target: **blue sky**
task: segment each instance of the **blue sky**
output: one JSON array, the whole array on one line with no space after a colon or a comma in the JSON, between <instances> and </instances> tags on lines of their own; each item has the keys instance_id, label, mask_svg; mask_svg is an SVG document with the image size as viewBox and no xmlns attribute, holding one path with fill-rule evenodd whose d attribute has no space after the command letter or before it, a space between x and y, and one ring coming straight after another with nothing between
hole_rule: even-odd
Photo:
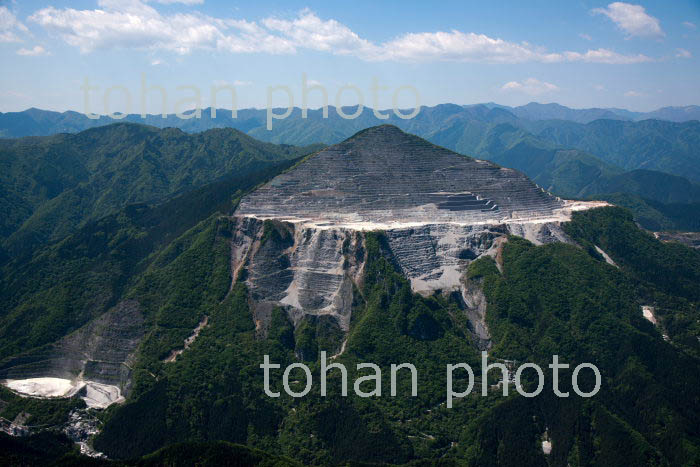
<instances>
[{"instance_id":1,"label":"blue sky","mask_svg":"<svg viewBox=\"0 0 700 467\"><path fill-rule=\"evenodd\" d=\"M363 95L365 105L372 106L372 79L387 88L377 92L379 108L392 107L392 96L402 85L417 89L421 104L496 102L514 106L532 101L556 102L573 107L620 107L635 110L649 110L668 105L700 104L700 1L612 3L593 1L468 2L464 1L420 2L394 1L321 2L314 1L244 2L204 0L90 0L62 2L0 0L0 52L4 70L0 77L0 112L34 108L84 111L84 79L97 88L89 93L91 111L104 114L104 90L115 85L129 89L132 112L140 112L141 79L166 88L168 113L172 111L176 101L193 96L195 91L176 87L193 86L201 92L202 107L209 106L211 86L231 85L236 89L239 108L266 106L268 86L288 85L297 106L301 105L301 77L305 73L309 84L323 84L333 106L338 91L347 83L356 86ZM109 110L126 110L123 88L111 91ZM399 106L413 106L414 94L403 88L397 95ZM345 88L339 100L345 105L357 103L356 91ZM157 93L147 94L147 112L160 111ZM278 90L271 94L273 105L287 105L287 94ZM321 105L320 92L309 93L309 107ZM226 93L220 93L220 107L226 107Z\"/></svg>"}]
</instances>

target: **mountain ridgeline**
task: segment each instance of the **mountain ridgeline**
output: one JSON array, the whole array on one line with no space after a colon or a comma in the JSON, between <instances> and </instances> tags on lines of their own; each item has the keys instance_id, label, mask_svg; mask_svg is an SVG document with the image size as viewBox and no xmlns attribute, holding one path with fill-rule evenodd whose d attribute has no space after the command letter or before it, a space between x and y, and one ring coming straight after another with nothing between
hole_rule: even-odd
<instances>
[{"instance_id":1,"label":"mountain ridgeline","mask_svg":"<svg viewBox=\"0 0 700 467\"><path fill-rule=\"evenodd\" d=\"M586 124L600 119L627 121L662 120L681 123L700 119L700 106L692 105L681 107L665 107L649 112L635 112L623 109L611 108L574 109L554 103L546 104L532 102L526 105L513 107L490 103L461 106L453 104L446 104L433 107L423 107L420 112L438 109L446 110L452 115L464 110L481 112L493 109L502 110L520 119L534 121L563 120ZM91 120L83 113L74 111L58 112L31 108L24 111L0 113L0 137L43 136L66 132L72 133L115 122L111 118L103 116ZM233 127L246 132L265 126L266 118L266 110L242 109L236 118L232 118L231 111L224 109L216 109L216 120L210 119L211 109L202 109L202 119L181 119L171 114L164 118L160 115L147 114L144 119L140 115L130 114L124 117L127 122L147 124L159 127L178 127L189 132L203 131L215 127ZM390 110L380 112L390 116L392 125L402 121L393 116ZM329 106L331 118L335 112L333 106ZM310 112L309 117L314 120L315 111ZM292 116L298 118L298 108ZM383 123L376 120L374 124Z\"/></svg>"},{"instance_id":2,"label":"mountain ridgeline","mask_svg":"<svg viewBox=\"0 0 700 467\"><path fill-rule=\"evenodd\" d=\"M52 136L0 140L0 211L4 214L0 222L0 245L6 257L15 257L31 253L37 246L62 239L90 220L97 220L131 204L156 202L228 177L241 177L282 161L294 159L318 148L303 148L262 143L234 129L216 129L192 135L173 128L163 129L133 124L113 124L74 134L60 134Z\"/></svg>"},{"instance_id":3,"label":"mountain ridgeline","mask_svg":"<svg viewBox=\"0 0 700 467\"><path fill-rule=\"evenodd\" d=\"M356 119L349 120L340 118L333 107L329 108L329 117L324 119L321 110L310 110L307 118L302 118L301 109L295 108L289 117L275 121L272 130L266 130L266 110L242 109L233 119L230 111L219 109L214 120L209 109L204 109L200 118L182 120L173 115L163 118L159 115L129 115L124 120L159 127L177 127L190 134L214 128L235 128L257 139L279 144L309 145L317 143L334 144L365 128L388 123L452 150L519 169L543 187L560 196L571 198L602 198L617 202L633 211L638 222L650 230L698 230L696 219L700 216L698 189L700 181L697 147L700 143L700 125L697 107L667 108L644 114L615 109L572 109L556 104L531 104L518 107L511 107L488 104L464 106L446 104L423 108L414 119L402 120L388 110L386 120L378 119L370 108L365 108ZM87 128L114 123L108 116L93 121L76 112L59 113L30 109L24 112L0 114L0 135L13 136L50 134L57 132L76 132ZM344 113L353 114L356 108L347 108Z\"/></svg>"},{"instance_id":4,"label":"mountain ridgeline","mask_svg":"<svg viewBox=\"0 0 700 467\"><path fill-rule=\"evenodd\" d=\"M530 146L539 186L516 170L454 152L388 125L366 129L329 148L300 148L262 143L233 130L215 130L195 135L122 123L72 135L2 141L4 165L19 168L23 152L37 169L19 183L2 182L22 204L6 201L7 246L45 204L78 186L96 184L96 192L115 192L102 215L96 210L77 211L62 233L46 234L21 255L11 254L0 267L0 377L12 380L39 377L86 379L118 386L127 400L97 412L102 424L89 444L113 460L94 460L95 464L181 465L236 460L249 465L298 465L377 464L505 466L694 465L700 462L700 251L674 243L664 243L637 226L630 211L600 203L563 200L541 189L555 183L580 195L635 185L641 190L656 174L642 169L629 172L578 151L561 149L505 121L482 124L487 136L460 130L454 144L474 144L510 163L521 162ZM445 407L446 364L466 362L475 370L475 388L481 388L481 351L488 348L490 360L516 365L531 361L546 369L554 353L571 367L560 372L560 390L571 391L571 370L579 363L594 363L601 372L601 389L593 398L556 398L548 370L543 394L527 399L512 389L504 398L494 371L487 379L487 397L477 391ZM380 397L341 396L339 372L331 372L327 397L319 392L320 356L323 351L348 368L348 382L367 374L355 364L375 362L387 383L391 363L413 362L419 375L417 397L411 397L411 379L399 377L396 397L383 385ZM1 387L0 417L13 419L22 413L26 424L61 426L72 413L83 413L82 399L27 399ZM46 431L22 440L0 436L0 460L81 461L64 436ZM262 356L282 366L303 361L311 369L314 386L306 397L292 399L281 386L281 370L272 375L271 386L282 395L272 399L263 392ZM693 200L693 183L665 173L670 183L691 183L647 192L667 204ZM74 163L77 176L53 187L45 167L66 167ZM71 195L92 207L103 199L87 189ZM583 174L599 172L583 185L571 174L576 167ZM303 373L291 377L293 390L303 390ZM505 110L485 107L477 111L509 118ZM537 379L525 371L523 385L533 390ZM466 376L455 373L454 387L466 388ZM590 388L593 381L581 371L579 386Z\"/></svg>"}]
</instances>

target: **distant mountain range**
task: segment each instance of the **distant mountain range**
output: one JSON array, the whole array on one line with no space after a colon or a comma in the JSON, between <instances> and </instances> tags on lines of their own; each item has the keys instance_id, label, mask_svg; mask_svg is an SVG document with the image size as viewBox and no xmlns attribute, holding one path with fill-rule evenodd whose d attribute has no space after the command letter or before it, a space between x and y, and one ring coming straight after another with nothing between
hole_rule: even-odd
<instances>
[{"instance_id":1,"label":"distant mountain range","mask_svg":"<svg viewBox=\"0 0 700 467\"><path fill-rule=\"evenodd\" d=\"M449 113L460 113L461 108L484 114L483 109L501 109L520 119L535 121L548 120L563 120L585 124L599 119L631 121L639 121L651 119L675 122L686 122L700 119L700 106L694 105L675 107L665 107L649 112L637 112L616 108L601 108L575 109L554 103L544 104L532 102L522 106L512 107L492 103L468 105L442 104L432 107L423 107L417 119L423 119L420 114ZM85 114L74 111L58 112L31 108L24 111L0 113L0 137L13 137L49 135L64 132L77 132L93 127L117 122L116 120L103 116L97 119L89 119ZM145 119L136 114L129 114L123 121L148 124L159 127L177 127L190 132L204 130L217 127L232 127L248 133L266 123L266 111L262 109L241 109L236 119L232 119L230 110L218 109L216 120L210 119L210 108L202 110L202 118L183 120L172 114L163 119L161 115L155 114L147 115ZM381 111L390 115L389 121L374 119L374 124L388 123L395 124L402 122L389 111ZM329 120L335 121L337 116L333 107L329 106ZM309 111L309 119L316 119L321 114L317 111ZM295 108L290 119L300 118L300 109ZM365 114L372 115L371 109L367 109L358 120L363 121ZM338 141L334 140L322 141L328 144ZM257 135L261 140L269 139Z\"/></svg>"},{"instance_id":2,"label":"distant mountain range","mask_svg":"<svg viewBox=\"0 0 700 467\"><path fill-rule=\"evenodd\" d=\"M519 107L508 107L491 104L462 106L453 104L424 107L414 119L402 120L389 111L387 120L378 119L371 109L365 107L357 119L341 119L333 107L329 108L328 118L323 118L322 110L310 110L307 118L302 118L301 109L295 108L287 119L273 121L273 130L266 130L266 110L241 109L234 120L230 111L219 109L214 120L209 109L203 109L201 118L183 120L172 114L163 119L160 115L129 115L119 122L145 123L157 127L175 127L185 131L179 137L218 128L233 128L258 140L279 144L306 146L316 143L335 144L363 129L385 123L389 123L452 150L521 170L544 188L560 196L571 198L597 197L612 200L634 211L639 223L652 230L676 229L699 230L700 204L700 120L680 122L650 120L632 121L648 115L619 109L572 109L556 104L531 104ZM85 128L114 124L116 120L106 117L92 120L77 112L53 112L31 109L23 112L0 114L0 135L17 136L80 132ZM691 117L699 114L697 105L680 108L665 108L649 114ZM5 140L0 146L0 153L13 148L40 146L45 149L45 141L27 140ZM346 114L352 114L357 108L344 108ZM57 135L53 141L64 141Z\"/></svg>"},{"instance_id":3,"label":"distant mountain range","mask_svg":"<svg viewBox=\"0 0 700 467\"><path fill-rule=\"evenodd\" d=\"M637 121L652 119L679 122L694 120L700 120L700 106L694 105L676 107L672 106L664 107L648 112L636 112L618 108L600 108L574 109L555 103L544 104L533 102L526 105L514 107L504 106L492 103L485 104L486 106L504 108L520 118L532 120L550 120L554 119L574 121L580 123L589 123L595 120L602 119Z\"/></svg>"},{"instance_id":4,"label":"distant mountain range","mask_svg":"<svg viewBox=\"0 0 700 467\"><path fill-rule=\"evenodd\" d=\"M423 108L415 118L402 120L389 111L385 120L377 118L371 109L365 108L357 118L351 120L340 118L334 108L329 108L328 118L323 118L322 110L309 110L307 118L302 118L301 109L295 108L287 119L274 121L272 130L266 130L266 110L242 109L234 120L230 111L220 109L212 119L210 109L203 109L201 118L183 120L174 115L149 115L145 118L135 114L126 116L121 122L142 123L162 128L175 127L191 133L216 128L234 128L259 140L280 144L305 145L317 143L334 144L365 128L388 123L453 150L469 155L488 158L489 154L484 145L490 131L500 124L507 124L563 149L580 149L625 170L644 169L661 171L700 181L700 156L697 150L700 144L700 120L677 122L653 120L633 121L621 118L633 113L616 109L571 109L555 104L531 104L522 107L510 108L493 104L465 106L446 104ZM113 119L104 116L94 121L77 112L61 113L30 109L24 112L0 114L0 136L13 137L74 133L92 127L115 123ZM677 115L700 116L700 107L677 108ZM592 119L596 116L623 115L617 119ZM662 114L674 113L668 107L656 112ZM345 108L345 113L353 113L355 108Z\"/></svg>"}]
</instances>

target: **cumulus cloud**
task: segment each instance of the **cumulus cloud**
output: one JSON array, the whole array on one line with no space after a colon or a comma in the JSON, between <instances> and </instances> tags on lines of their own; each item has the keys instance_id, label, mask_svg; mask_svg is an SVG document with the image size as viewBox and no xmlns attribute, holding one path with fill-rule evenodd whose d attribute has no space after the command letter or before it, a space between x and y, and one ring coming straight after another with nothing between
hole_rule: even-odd
<instances>
[{"instance_id":1,"label":"cumulus cloud","mask_svg":"<svg viewBox=\"0 0 700 467\"><path fill-rule=\"evenodd\" d=\"M694 30L698 27L695 24L689 21L685 21L681 24L687 28L693 30Z\"/></svg>"},{"instance_id":2,"label":"cumulus cloud","mask_svg":"<svg viewBox=\"0 0 700 467\"><path fill-rule=\"evenodd\" d=\"M626 97L642 97L646 95L646 94L637 91L631 90L630 90L624 93L625 98Z\"/></svg>"},{"instance_id":3,"label":"cumulus cloud","mask_svg":"<svg viewBox=\"0 0 700 467\"><path fill-rule=\"evenodd\" d=\"M237 80L232 81L220 80L216 80L212 83L216 86L222 87L223 86L249 86L253 84L253 82L251 81Z\"/></svg>"},{"instance_id":4,"label":"cumulus cloud","mask_svg":"<svg viewBox=\"0 0 700 467\"><path fill-rule=\"evenodd\" d=\"M19 49L16 53L19 55L24 56L33 56L48 55L48 53L45 49L44 47L37 45L30 49L24 48Z\"/></svg>"},{"instance_id":5,"label":"cumulus cloud","mask_svg":"<svg viewBox=\"0 0 700 467\"><path fill-rule=\"evenodd\" d=\"M302 10L294 19L266 18L259 22L242 19L216 18L197 13L162 14L150 5L138 0L98 0L99 9L87 10L48 7L35 12L29 19L42 26L85 53L104 48L138 48L170 51L182 54L204 49L243 53L293 54L300 50L311 50L339 55L353 56L366 61L455 61L485 63L514 63L535 62L548 63L574 61L601 63L636 63L652 60L644 55L622 55L606 49L590 50L583 52L552 52L525 42L516 43L471 32L449 31L407 33L383 43L375 43L361 37L347 26L333 19L322 19L308 9Z\"/></svg>"},{"instance_id":6,"label":"cumulus cloud","mask_svg":"<svg viewBox=\"0 0 700 467\"><path fill-rule=\"evenodd\" d=\"M636 36L641 37L663 37L665 34L660 27L658 19L647 14L643 6L620 2L615 2L608 5L607 8L596 8L592 10L593 13L605 15L617 25L622 30L628 34L628 37Z\"/></svg>"},{"instance_id":7,"label":"cumulus cloud","mask_svg":"<svg viewBox=\"0 0 700 467\"><path fill-rule=\"evenodd\" d=\"M579 33L579 37L580 37L588 41L591 41L592 39L593 38L589 35L584 33Z\"/></svg>"},{"instance_id":8,"label":"cumulus cloud","mask_svg":"<svg viewBox=\"0 0 700 467\"><path fill-rule=\"evenodd\" d=\"M691 58L692 56L691 52L687 50L682 48L678 48L677 50L676 48L676 57L679 58Z\"/></svg>"},{"instance_id":9,"label":"cumulus cloud","mask_svg":"<svg viewBox=\"0 0 700 467\"><path fill-rule=\"evenodd\" d=\"M187 5L194 5L203 4L205 0L155 0L156 3L165 4L178 4L176 3Z\"/></svg>"},{"instance_id":10,"label":"cumulus cloud","mask_svg":"<svg viewBox=\"0 0 700 467\"><path fill-rule=\"evenodd\" d=\"M270 31L281 34L286 40L298 47L306 47L314 50L330 52L341 55L356 55L368 58L373 57L380 53L380 49L369 41L361 38L349 28L333 19L324 21L306 8L295 20L284 20L272 18L263 19L262 23Z\"/></svg>"},{"instance_id":11,"label":"cumulus cloud","mask_svg":"<svg viewBox=\"0 0 700 467\"><path fill-rule=\"evenodd\" d=\"M516 43L471 32L467 33L454 30L450 32L441 32L409 33L383 44L378 55L369 59L416 61L426 61L433 60L496 63L552 62L562 61L561 55L556 53L550 53L525 43Z\"/></svg>"},{"instance_id":12,"label":"cumulus cloud","mask_svg":"<svg viewBox=\"0 0 700 467\"><path fill-rule=\"evenodd\" d=\"M526 94L531 96L535 96L558 91L559 87L551 83L538 80L534 78L529 78L520 82L516 81L511 81L505 84L501 88L501 90L507 92L517 92Z\"/></svg>"},{"instance_id":13,"label":"cumulus cloud","mask_svg":"<svg viewBox=\"0 0 700 467\"><path fill-rule=\"evenodd\" d=\"M189 53L193 48L215 47L218 40L222 38L220 21L194 14L175 14L165 18L153 8L137 0L129 0L122 2L115 0L101 0L97 3L102 9L90 10L60 9L48 7L35 12L29 19L62 37L69 44L79 48L81 52L87 53L97 49L112 47L120 47L127 48L136 47L169 50L179 53Z\"/></svg>"},{"instance_id":14,"label":"cumulus cloud","mask_svg":"<svg viewBox=\"0 0 700 467\"><path fill-rule=\"evenodd\" d=\"M568 61L578 61L592 63L615 64L630 64L648 62L653 60L649 57L643 54L631 55L623 55L607 49L601 48L594 50L589 50L585 53L571 52L565 52L564 55Z\"/></svg>"},{"instance_id":15,"label":"cumulus cloud","mask_svg":"<svg viewBox=\"0 0 700 467\"><path fill-rule=\"evenodd\" d=\"M14 42L23 42L19 34L26 33L29 31L24 24L20 22L12 12L6 7L0 5L0 43L5 42L5 43Z\"/></svg>"}]
</instances>

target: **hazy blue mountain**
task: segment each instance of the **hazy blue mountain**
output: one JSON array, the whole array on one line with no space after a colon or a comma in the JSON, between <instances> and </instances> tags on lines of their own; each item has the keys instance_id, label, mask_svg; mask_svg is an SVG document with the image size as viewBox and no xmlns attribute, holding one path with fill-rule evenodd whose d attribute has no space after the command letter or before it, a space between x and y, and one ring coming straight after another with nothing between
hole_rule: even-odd
<instances>
[{"instance_id":1,"label":"hazy blue mountain","mask_svg":"<svg viewBox=\"0 0 700 467\"><path fill-rule=\"evenodd\" d=\"M700 202L696 201L684 203L665 203L645 197L644 193L632 194L620 190L607 193L598 193L592 196L597 199L602 199L628 209L634 213L635 221L646 229L654 231L684 231L696 232L700 231Z\"/></svg>"},{"instance_id":2,"label":"hazy blue mountain","mask_svg":"<svg viewBox=\"0 0 700 467\"><path fill-rule=\"evenodd\" d=\"M458 143L463 153L490 160L504 166L514 168L522 171L544 188L564 197L582 198L605 193L626 193L640 196L663 203L688 203L700 201L700 185L685 178L653 170L639 169L628 171L581 150L575 149L565 149L561 146L536 137L526 131L506 123L490 126L477 145L468 145L463 138ZM444 142L443 135L439 133L433 136L433 140L440 144Z\"/></svg>"},{"instance_id":3,"label":"hazy blue mountain","mask_svg":"<svg viewBox=\"0 0 700 467\"><path fill-rule=\"evenodd\" d=\"M694 120L700 120L700 106L694 105L671 107L665 107L649 112L638 112L617 108L595 108L577 109L571 108L555 103L544 104L532 102L525 105L513 107L490 103L484 104L490 107L498 107L509 111L519 118L536 121L541 120L565 120L580 123L589 123L595 120L602 119L637 121L651 119L664 120L676 122L684 122Z\"/></svg>"},{"instance_id":4,"label":"hazy blue mountain","mask_svg":"<svg viewBox=\"0 0 700 467\"><path fill-rule=\"evenodd\" d=\"M636 122L613 120L597 120L587 124L554 120L536 122L528 128L539 138L551 142L563 147L580 149L627 170L642 169L657 170L685 177L691 180L700 181L700 150L700 121L691 121L679 123L656 120L647 120Z\"/></svg>"},{"instance_id":5,"label":"hazy blue mountain","mask_svg":"<svg viewBox=\"0 0 700 467\"><path fill-rule=\"evenodd\" d=\"M574 109L555 103L543 104L532 102L526 105L515 107L507 107L505 108L521 119L536 120L550 120L555 119L587 123L594 120L601 119L609 119L632 120L639 115L631 112L624 111L624 113L610 109L599 108L579 109Z\"/></svg>"},{"instance_id":6,"label":"hazy blue mountain","mask_svg":"<svg viewBox=\"0 0 700 467\"><path fill-rule=\"evenodd\" d=\"M329 119L325 121L325 131L312 131L305 133L306 137L323 137L323 140L304 140L304 144L321 141L328 144L338 142L338 134L342 134L342 140L354 133L351 129L363 128L384 123L394 124L407 131L420 130L419 134L426 136L434 126L452 125L454 119L487 121L494 119L513 122L518 119L530 121L551 120L563 120L586 124L601 119L635 121L654 119L683 122L700 119L700 106L666 107L650 112L633 112L625 109L607 108L574 109L554 103L546 104L532 102L523 106L511 107L492 103L468 105L442 104L431 107L423 107L417 118L407 121L397 118L390 110L381 112L389 115L389 120L377 119L368 107L356 121L340 119L333 106L329 106ZM165 119L160 115L149 114L144 118L136 114L129 114L121 121L145 124L161 127L177 127L189 132L197 132L213 128L232 127L244 132L257 131L256 137L268 141L286 142L290 144L288 131L274 132L266 136L260 130L266 127L266 109L240 109L236 119L231 118L231 112L223 109L217 110L215 119L211 119L211 109L202 109L201 118L183 120L170 113ZM57 112L32 108L24 111L0 113L0 136L13 137L49 135L64 132L75 132L116 122L112 118L102 116L94 121L81 113L73 111ZM320 111L310 110L307 122L320 119ZM301 119L301 110L296 107L288 120ZM500 109L500 115L489 115L489 110ZM347 107L346 114L354 113L354 107ZM279 125L281 121L275 120L273 127ZM278 109L275 113L282 113L284 109Z\"/></svg>"},{"instance_id":7,"label":"hazy blue mountain","mask_svg":"<svg viewBox=\"0 0 700 467\"><path fill-rule=\"evenodd\" d=\"M664 107L651 112L644 113L642 117L637 119L655 119L672 121L677 122L683 122L693 120L700 120L700 106L694 105L689 106L673 107Z\"/></svg>"}]
</instances>

